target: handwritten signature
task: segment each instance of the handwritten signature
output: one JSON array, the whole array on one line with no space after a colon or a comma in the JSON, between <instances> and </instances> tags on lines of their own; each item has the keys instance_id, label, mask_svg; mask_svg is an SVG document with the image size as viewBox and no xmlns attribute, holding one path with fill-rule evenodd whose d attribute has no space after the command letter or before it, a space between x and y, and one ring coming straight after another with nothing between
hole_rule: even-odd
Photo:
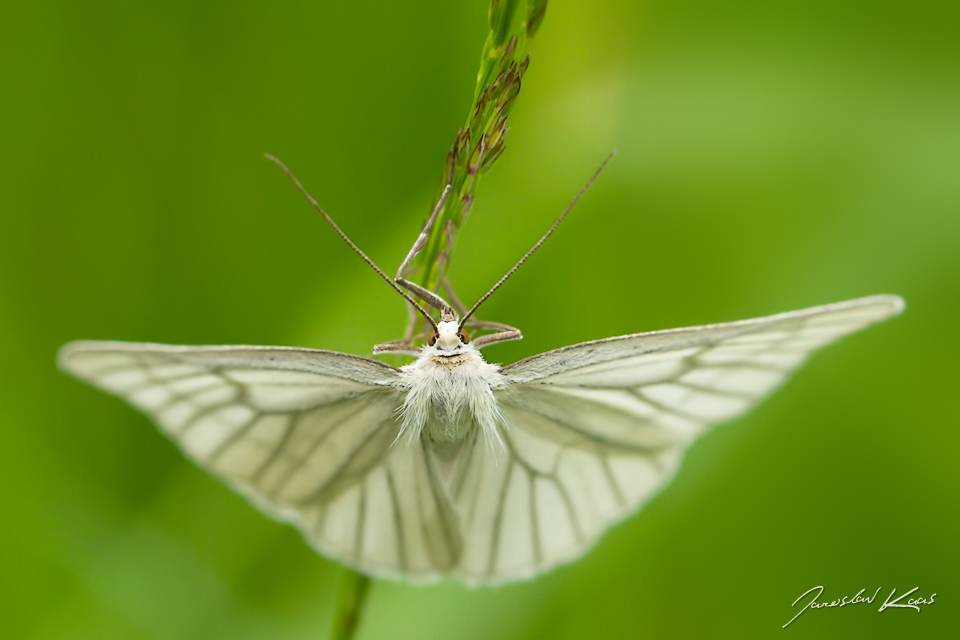
<instances>
[{"instance_id":1,"label":"handwritten signature","mask_svg":"<svg viewBox=\"0 0 960 640\"><path fill-rule=\"evenodd\" d=\"M817 592L809 602L791 619L783 627L788 626L807 609L815 609L835 607L842 607L848 605L866 603L871 605L882 587L878 587L871 597L863 597L865 589L861 589L853 598L844 597L828 602L818 602L817 599L823 594L824 586L818 586L810 589L799 596L791 606L795 606L806 596L812 592ZM933 593L929 598L919 597L908 599L906 603L899 602L916 591L920 588L916 587L892 600L897 591L895 587L877 611L882 612L888 608L911 608L920 613L920 605L932 605L937 594Z\"/></svg>"}]
</instances>

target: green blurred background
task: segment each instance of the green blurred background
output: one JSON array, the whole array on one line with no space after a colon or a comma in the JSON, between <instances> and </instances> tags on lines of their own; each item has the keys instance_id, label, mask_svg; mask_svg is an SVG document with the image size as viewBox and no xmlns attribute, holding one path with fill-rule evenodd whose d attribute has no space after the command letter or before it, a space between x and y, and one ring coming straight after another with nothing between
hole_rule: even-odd
<instances>
[{"instance_id":1,"label":"green blurred background","mask_svg":"<svg viewBox=\"0 0 960 640\"><path fill-rule=\"evenodd\" d=\"M374 583L358 638L378 638L945 637L958 625L960 574L957 453L960 344L960 6L955 2L551 1L513 117L507 153L485 178L470 220L459 237L450 276L471 303L537 239L612 147L622 152L550 243L484 307L483 316L520 326L527 338L485 351L499 363L579 341L631 332L745 318L876 293L900 293L908 302L906 314L830 347L749 416L711 432L691 450L676 480L641 512L610 531L587 557L534 581L495 589ZM324 638L328 632L339 568L311 552L292 528L271 522L190 463L139 412L54 370L54 351L65 341L82 338L205 344L301 344L367 355L372 344L398 337L406 316L401 301L350 253L262 153L280 156L342 225L388 272L397 266L424 221L447 149L470 104L486 23L486 0L352 3L5 0L0 15L0 446L0 615L4 638ZM939 596L920 613L866 605L807 612L785 630L796 597L822 584L825 600L879 587Z\"/></svg>"}]
</instances>

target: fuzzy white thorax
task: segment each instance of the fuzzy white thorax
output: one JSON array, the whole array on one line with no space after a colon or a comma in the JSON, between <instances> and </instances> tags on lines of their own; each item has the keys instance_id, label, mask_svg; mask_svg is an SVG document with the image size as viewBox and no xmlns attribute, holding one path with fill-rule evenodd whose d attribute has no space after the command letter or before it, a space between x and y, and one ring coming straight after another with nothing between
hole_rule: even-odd
<instances>
[{"instance_id":1,"label":"fuzzy white thorax","mask_svg":"<svg viewBox=\"0 0 960 640\"><path fill-rule=\"evenodd\" d=\"M497 365L486 363L477 348L461 339L457 321L440 321L438 325L437 338L433 345L424 346L416 361L401 368L399 387L406 392L401 412L402 420L401 437L415 443L422 435L440 444L455 444L467 438L473 429L479 429L488 442L504 447L499 431L504 419L493 391L507 384Z\"/></svg>"}]
</instances>

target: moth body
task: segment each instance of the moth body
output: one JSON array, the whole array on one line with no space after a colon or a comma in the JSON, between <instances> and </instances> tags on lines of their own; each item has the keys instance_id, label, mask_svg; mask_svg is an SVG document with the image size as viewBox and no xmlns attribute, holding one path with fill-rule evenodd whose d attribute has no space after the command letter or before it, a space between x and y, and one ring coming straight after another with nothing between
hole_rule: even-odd
<instances>
[{"instance_id":1,"label":"moth body","mask_svg":"<svg viewBox=\"0 0 960 640\"><path fill-rule=\"evenodd\" d=\"M493 391L506 387L507 383L498 366L485 362L477 347L465 342L456 322L438 322L438 331L433 344L425 345L416 361L401 368L396 386L405 394L401 410L402 426L399 438L414 444L423 436L438 444L453 444L461 442L479 430L489 443L503 446L499 430L503 424L503 415Z\"/></svg>"}]
</instances>

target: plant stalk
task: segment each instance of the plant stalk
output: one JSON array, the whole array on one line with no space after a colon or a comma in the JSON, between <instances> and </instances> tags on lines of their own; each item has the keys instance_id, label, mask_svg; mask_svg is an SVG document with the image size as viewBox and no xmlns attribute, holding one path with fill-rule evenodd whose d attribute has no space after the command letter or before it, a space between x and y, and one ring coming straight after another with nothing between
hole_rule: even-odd
<instances>
[{"instance_id":1,"label":"plant stalk","mask_svg":"<svg viewBox=\"0 0 960 640\"><path fill-rule=\"evenodd\" d=\"M490 30L482 52L474 98L464 126L459 129L447 157L433 209L447 185L452 185L452 190L415 264L420 285L431 291L439 291L446 274L454 236L465 221L475 197L480 176L491 168L503 152L509 114L520 91L521 80L529 64L526 44L534 36L544 17L547 0L491 0L489 11ZM365 599L370 585L370 578L344 566L341 574L331 639L336 640L351 640L357 628ZM424 319L417 315L407 335L415 335L422 332Z\"/></svg>"},{"instance_id":2,"label":"plant stalk","mask_svg":"<svg viewBox=\"0 0 960 640\"><path fill-rule=\"evenodd\" d=\"M346 567L342 567L331 636L331 640L351 640L356 630L364 602L370 586L370 578Z\"/></svg>"}]
</instances>

